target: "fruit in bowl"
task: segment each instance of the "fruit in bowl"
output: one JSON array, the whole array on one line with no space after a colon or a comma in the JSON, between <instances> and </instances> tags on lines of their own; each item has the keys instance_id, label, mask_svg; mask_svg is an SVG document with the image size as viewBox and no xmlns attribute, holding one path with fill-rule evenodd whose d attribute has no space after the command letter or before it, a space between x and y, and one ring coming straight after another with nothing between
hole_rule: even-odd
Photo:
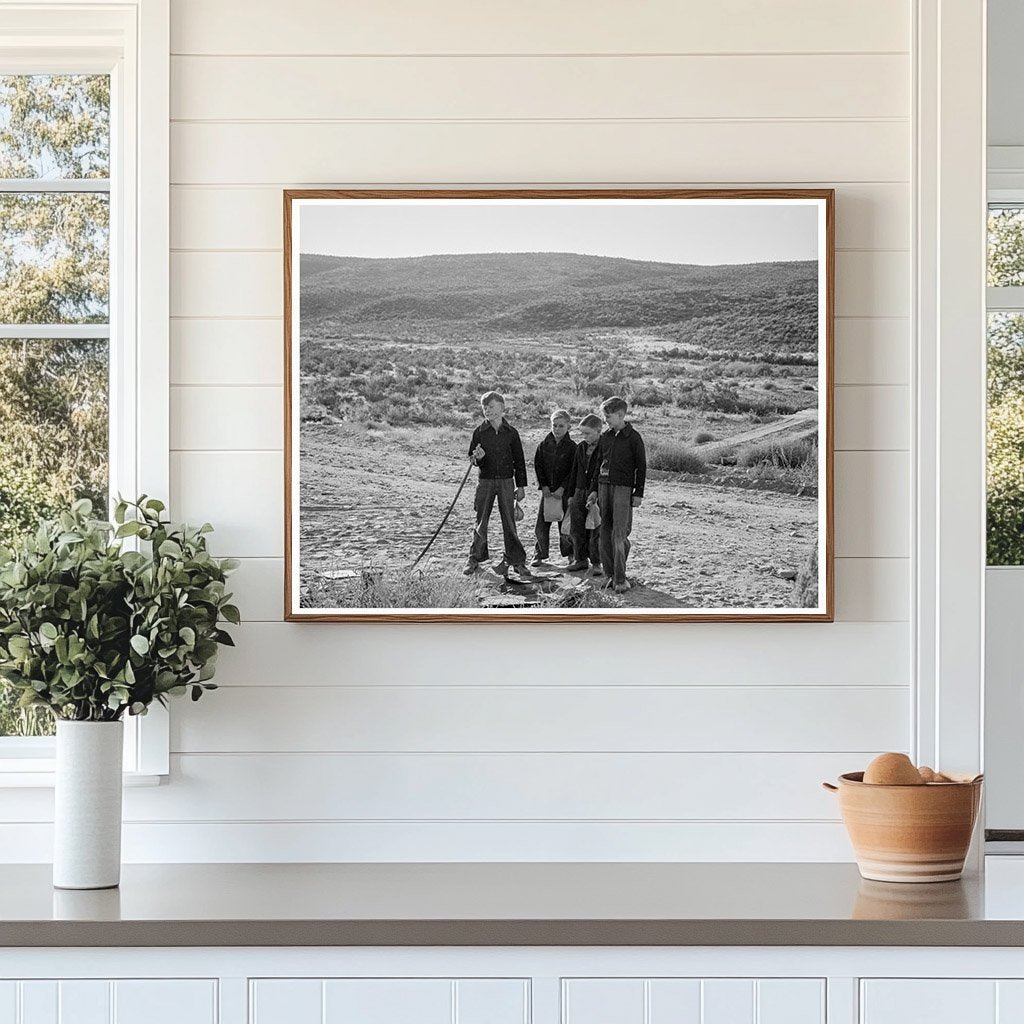
<instances>
[{"instance_id":1,"label":"fruit in bowl","mask_svg":"<svg viewBox=\"0 0 1024 1024\"><path fill-rule=\"evenodd\" d=\"M877 756L865 771L840 774L838 786L824 782L823 787L839 796L840 812L851 841L861 875L868 879L890 882L939 882L960 878L977 819L981 795L982 775L936 771L929 766L915 767L906 754L890 752Z\"/></svg>"},{"instance_id":2,"label":"fruit in bowl","mask_svg":"<svg viewBox=\"0 0 1024 1024\"><path fill-rule=\"evenodd\" d=\"M921 785L930 780L925 779L906 754L900 753L883 753L872 760L864 772L863 782L868 784L885 785Z\"/></svg>"}]
</instances>

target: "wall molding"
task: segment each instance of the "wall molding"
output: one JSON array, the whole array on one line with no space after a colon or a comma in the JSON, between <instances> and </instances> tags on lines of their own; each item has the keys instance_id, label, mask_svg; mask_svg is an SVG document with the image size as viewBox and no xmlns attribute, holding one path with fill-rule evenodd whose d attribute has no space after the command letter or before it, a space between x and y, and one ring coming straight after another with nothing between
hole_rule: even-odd
<instances>
[{"instance_id":1,"label":"wall molding","mask_svg":"<svg viewBox=\"0 0 1024 1024\"><path fill-rule=\"evenodd\" d=\"M985 123L986 13L984 0L918 0L916 7L914 160L914 265L916 432L912 457L915 482L915 734L912 755L921 763L967 771L983 769L985 442Z\"/></svg>"}]
</instances>

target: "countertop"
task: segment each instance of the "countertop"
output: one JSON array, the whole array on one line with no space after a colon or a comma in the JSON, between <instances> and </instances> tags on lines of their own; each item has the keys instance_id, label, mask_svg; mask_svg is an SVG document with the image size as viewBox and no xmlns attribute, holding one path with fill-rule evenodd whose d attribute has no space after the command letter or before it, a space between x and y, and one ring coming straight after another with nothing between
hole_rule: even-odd
<instances>
[{"instance_id":1,"label":"countertop","mask_svg":"<svg viewBox=\"0 0 1024 1024\"><path fill-rule=\"evenodd\" d=\"M632 863L210 864L124 865L118 889L90 891L53 890L50 865L6 865L0 868L0 946L163 946L652 945L805 945L1024 946L1024 857L988 857L984 873L967 873L956 882L916 884L874 882L861 878L854 863Z\"/></svg>"}]
</instances>

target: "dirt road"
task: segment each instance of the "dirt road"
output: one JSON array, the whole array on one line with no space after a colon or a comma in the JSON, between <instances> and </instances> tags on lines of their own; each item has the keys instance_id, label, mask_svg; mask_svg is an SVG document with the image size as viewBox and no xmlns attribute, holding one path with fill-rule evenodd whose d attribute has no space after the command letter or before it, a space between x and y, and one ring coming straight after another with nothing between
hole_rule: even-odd
<instances>
[{"instance_id":1,"label":"dirt road","mask_svg":"<svg viewBox=\"0 0 1024 1024\"><path fill-rule=\"evenodd\" d=\"M818 409L809 408L742 432L734 434L722 440L707 442L698 446L696 450L705 458L746 445L771 440L779 442L816 432L818 421Z\"/></svg>"},{"instance_id":2,"label":"dirt road","mask_svg":"<svg viewBox=\"0 0 1024 1024\"><path fill-rule=\"evenodd\" d=\"M817 544L817 498L682 482L667 473L651 473L642 507L635 514L628 574L644 584L627 602L633 606L704 608L793 606L794 585L791 578ZM368 430L357 424L304 423L302 430L300 564L307 571L358 569L363 566L400 566L414 559L441 518L465 470L464 438L441 428ZM454 512L428 555L427 568L438 573L459 573L466 561L473 525L473 474ZM532 468L519 536L531 555L539 492L533 487ZM493 558L500 558L500 528L495 509L490 539ZM524 437L528 465L537 439Z\"/></svg>"}]
</instances>

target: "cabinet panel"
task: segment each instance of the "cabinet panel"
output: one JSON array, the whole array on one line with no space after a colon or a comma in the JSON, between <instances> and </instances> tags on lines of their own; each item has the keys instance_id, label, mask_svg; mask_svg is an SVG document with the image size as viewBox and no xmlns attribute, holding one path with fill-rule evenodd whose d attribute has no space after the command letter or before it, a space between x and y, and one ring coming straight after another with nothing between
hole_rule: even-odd
<instances>
[{"instance_id":1,"label":"cabinet panel","mask_svg":"<svg viewBox=\"0 0 1024 1024\"><path fill-rule=\"evenodd\" d=\"M60 1024L107 1024L111 1019L111 1002L112 982L105 980L63 980L58 983L58 1017Z\"/></svg>"},{"instance_id":2,"label":"cabinet panel","mask_svg":"<svg viewBox=\"0 0 1024 1024\"><path fill-rule=\"evenodd\" d=\"M116 981L113 989L114 1005L113 1024L184 1024L217 1024L217 981L209 979L168 980L140 979Z\"/></svg>"},{"instance_id":3,"label":"cabinet panel","mask_svg":"<svg viewBox=\"0 0 1024 1024\"><path fill-rule=\"evenodd\" d=\"M702 982L702 1011L701 1024L755 1024L754 1011L754 982L747 979L707 979Z\"/></svg>"},{"instance_id":4,"label":"cabinet panel","mask_svg":"<svg viewBox=\"0 0 1024 1024\"><path fill-rule=\"evenodd\" d=\"M210 979L121 979L70 979L62 980L0 981L0 1024L183 1024L217 1024L217 981Z\"/></svg>"},{"instance_id":5,"label":"cabinet panel","mask_svg":"<svg viewBox=\"0 0 1024 1024\"><path fill-rule=\"evenodd\" d=\"M54 981L21 981L21 997L20 1016L17 1020L17 1024L58 1024L58 983Z\"/></svg>"},{"instance_id":6,"label":"cabinet panel","mask_svg":"<svg viewBox=\"0 0 1024 1024\"><path fill-rule=\"evenodd\" d=\"M562 994L564 1024L644 1024L645 982L641 979L569 979L563 981Z\"/></svg>"},{"instance_id":7,"label":"cabinet panel","mask_svg":"<svg viewBox=\"0 0 1024 1024\"><path fill-rule=\"evenodd\" d=\"M0 981L0 1024L16 1024L17 1002L18 995L17 982L13 981Z\"/></svg>"},{"instance_id":8,"label":"cabinet panel","mask_svg":"<svg viewBox=\"0 0 1024 1024\"><path fill-rule=\"evenodd\" d=\"M522 1024L529 1019L530 986L528 982L520 979L498 980L463 979L456 982L456 1013L453 1019L460 1024Z\"/></svg>"},{"instance_id":9,"label":"cabinet panel","mask_svg":"<svg viewBox=\"0 0 1024 1024\"><path fill-rule=\"evenodd\" d=\"M524 979L375 978L368 979L284 979L261 978L250 980L250 1024L450 1024L454 1019L460 1024L521 1024L528 1019L529 983Z\"/></svg>"},{"instance_id":10,"label":"cabinet panel","mask_svg":"<svg viewBox=\"0 0 1024 1024\"><path fill-rule=\"evenodd\" d=\"M1024 1021L1024 981L1015 979L1016 980L1004 980L996 982L997 996L997 1024L1019 1024Z\"/></svg>"},{"instance_id":11,"label":"cabinet panel","mask_svg":"<svg viewBox=\"0 0 1024 1024\"><path fill-rule=\"evenodd\" d=\"M563 1019L566 1024L825 1024L825 985L823 979L687 979L655 978L651 979L568 979L563 982Z\"/></svg>"},{"instance_id":12,"label":"cabinet panel","mask_svg":"<svg viewBox=\"0 0 1024 1024\"><path fill-rule=\"evenodd\" d=\"M701 1024L701 979L691 979L655 979L649 983L648 1001L650 1017L649 1024Z\"/></svg>"},{"instance_id":13,"label":"cabinet panel","mask_svg":"<svg viewBox=\"0 0 1024 1024\"><path fill-rule=\"evenodd\" d=\"M756 1024L824 1024L826 1019L825 1000L826 993L824 979L761 979L756 982Z\"/></svg>"},{"instance_id":14,"label":"cabinet panel","mask_svg":"<svg viewBox=\"0 0 1024 1024\"><path fill-rule=\"evenodd\" d=\"M860 1024L1011 1024L1012 1018L1006 1017L1000 1022L996 1015L996 983L987 979L873 979L862 981Z\"/></svg>"},{"instance_id":15,"label":"cabinet panel","mask_svg":"<svg viewBox=\"0 0 1024 1024\"><path fill-rule=\"evenodd\" d=\"M322 1024L323 982L318 979L260 979L250 980L250 1024Z\"/></svg>"},{"instance_id":16,"label":"cabinet panel","mask_svg":"<svg viewBox=\"0 0 1024 1024\"><path fill-rule=\"evenodd\" d=\"M342 979L324 982L324 1024L452 1024L452 983L442 979L413 980L409 979Z\"/></svg>"}]
</instances>

